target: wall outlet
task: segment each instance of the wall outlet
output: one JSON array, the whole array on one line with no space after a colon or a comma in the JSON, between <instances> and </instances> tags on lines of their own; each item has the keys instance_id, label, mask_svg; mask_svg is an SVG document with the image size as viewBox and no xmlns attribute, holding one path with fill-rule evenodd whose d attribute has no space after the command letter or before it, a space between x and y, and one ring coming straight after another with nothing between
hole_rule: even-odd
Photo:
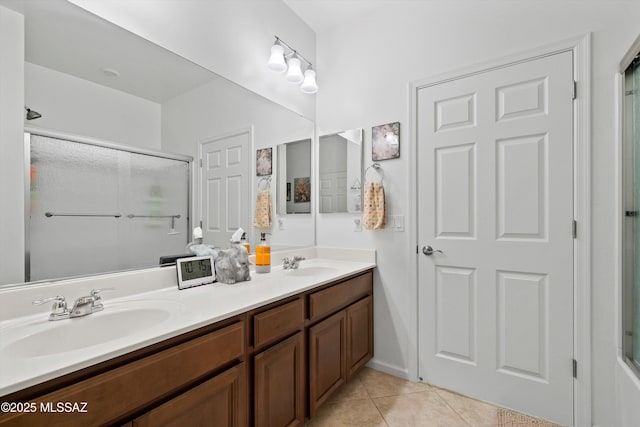
<instances>
[{"instance_id":1,"label":"wall outlet","mask_svg":"<svg viewBox=\"0 0 640 427\"><path fill-rule=\"evenodd\" d=\"M362 232L362 226L361 219L359 218L354 218L353 220L354 224L354 228L353 231L356 232Z\"/></svg>"},{"instance_id":2,"label":"wall outlet","mask_svg":"<svg viewBox=\"0 0 640 427\"><path fill-rule=\"evenodd\" d=\"M405 224L404 226L405 220L405 219L404 215L391 215L388 217L389 223L389 227L392 231L397 232L404 232Z\"/></svg>"},{"instance_id":3,"label":"wall outlet","mask_svg":"<svg viewBox=\"0 0 640 427\"><path fill-rule=\"evenodd\" d=\"M285 230L285 222L283 218L278 218L278 222L279 230Z\"/></svg>"}]
</instances>

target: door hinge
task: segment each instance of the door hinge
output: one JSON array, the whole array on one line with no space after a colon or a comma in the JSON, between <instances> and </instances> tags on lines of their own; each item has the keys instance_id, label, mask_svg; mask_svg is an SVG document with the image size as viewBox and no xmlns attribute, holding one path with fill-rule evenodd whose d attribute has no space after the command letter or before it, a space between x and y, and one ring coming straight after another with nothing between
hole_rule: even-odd
<instances>
[{"instance_id":1,"label":"door hinge","mask_svg":"<svg viewBox=\"0 0 640 427\"><path fill-rule=\"evenodd\" d=\"M577 99L577 81L574 80L573 83L573 91L572 98L573 100Z\"/></svg>"},{"instance_id":2,"label":"door hinge","mask_svg":"<svg viewBox=\"0 0 640 427\"><path fill-rule=\"evenodd\" d=\"M577 238L577 222L578 221L574 220L572 222L572 236L574 239Z\"/></svg>"},{"instance_id":3,"label":"door hinge","mask_svg":"<svg viewBox=\"0 0 640 427\"><path fill-rule=\"evenodd\" d=\"M199 165L201 169L203 165L202 159L199 159Z\"/></svg>"},{"instance_id":4,"label":"door hinge","mask_svg":"<svg viewBox=\"0 0 640 427\"><path fill-rule=\"evenodd\" d=\"M202 221L203 220L199 221L199 225L201 229L202 227Z\"/></svg>"},{"instance_id":5,"label":"door hinge","mask_svg":"<svg viewBox=\"0 0 640 427\"><path fill-rule=\"evenodd\" d=\"M577 362L574 358L573 361L572 365L573 373L573 378L577 379Z\"/></svg>"},{"instance_id":6,"label":"door hinge","mask_svg":"<svg viewBox=\"0 0 640 427\"><path fill-rule=\"evenodd\" d=\"M417 245L416 248L416 254L420 253L419 252L419 245Z\"/></svg>"}]
</instances>

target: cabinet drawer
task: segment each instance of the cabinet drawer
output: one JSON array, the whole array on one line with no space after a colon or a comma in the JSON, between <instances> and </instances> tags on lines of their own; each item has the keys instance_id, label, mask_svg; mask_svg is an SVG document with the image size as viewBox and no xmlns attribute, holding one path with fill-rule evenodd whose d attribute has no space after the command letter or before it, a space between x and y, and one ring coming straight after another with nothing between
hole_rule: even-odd
<instances>
[{"instance_id":1,"label":"cabinet drawer","mask_svg":"<svg viewBox=\"0 0 640 427\"><path fill-rule=\"evenodd\" d=\"M245 373L245 367L243 363L220 374L156 408L133 421L132 427L175 426L226 427L244 427L246 423L246 413L245 400L246 396Z\"/></svg>"},{"instance_id":2,"label":"cabinet drawer","mask_svg":"<svg viewBox=\"0 0 640 427\"><path fill-rule=\"evenodd\" d=\"M86 413L50 413L42 412L26 414L11 414L16 417L0 417L0 425L23 426L43 425L52 426L65 426L77 424L80 419L83 425L100 425L120 419L142 408L155 400L161 399L188 383L204 376L230 361L240 358L244 353L244 322L240 322L168 349L48 394L33 400L37 402L87 402Z\"/></svg>"},{"instance_id":3,"label":"cabinet drawer","mask_svg":"<svg viewBox=\"0 0 640 427\"><path fill-rule=\"evenodd\" d=\"M253 316L254 328L254 346L257 348L266 343L277 338L282 337L303 327L304 321L304 304L302 298Z\"/></svg>"},{"instance_id":4,"label":"cabinet drawer","mask_svg":"<svg viewBox=\"0 0 640 427\"><path fill-rule=\"evenodd\" d=\"M360 298L362 296L372 291L373 284L371 271L336 285L318 292L311 294L309 298L309 313L311 321L315 320L333 312Z\"/></svg>"}]
</instances>

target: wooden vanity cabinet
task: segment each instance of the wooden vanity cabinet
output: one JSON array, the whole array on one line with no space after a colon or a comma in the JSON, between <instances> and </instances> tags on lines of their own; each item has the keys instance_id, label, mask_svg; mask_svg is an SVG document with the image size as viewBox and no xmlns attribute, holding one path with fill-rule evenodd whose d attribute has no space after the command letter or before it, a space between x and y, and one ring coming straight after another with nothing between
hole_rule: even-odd
<instances>
[{"instance_id":1,"label":"wooden vanity cabinet","mask_svg":"<svg viewBox=\"0 0 640 427\"><path fill-rule=\"evenodd\" d=\"M86 412L44 411L40 409L32 413L14 413L0 414L0 425L29 427L39 425L50 427L76 425L122 425L139 415L157 407L159 412L150 411L151 418L168 417L171 412L179 416L189 416L188 412L195 413L199 396L188 392L203 386L210 395L214 396L214 389L231 376L235 376L232 388L227 387L227 394L230 390L236 395L227 398L235 403L228 408L235 423L229 424L214 423L201 425L212 425L246 426L244 420L247 413L244 368L233 368L220 373L227 366L240 363L245 355L245 323L244 318L230 325L179 343L154 353L150 353L105 371L101 365L97 365L84 374L84 378L51 392L34 397L16 397L9 400L35 402L38 408L48 403L69 402L86 402Z\"/></svg>"},{"instance_id":2,"label":"wooden vanity cabinet","mask_svg":"<svg viewBox=\"0 0 640 427\"><path fill-rule=\"evenodd\" d=\"M306 413L312 418L321 406L357 372L373 356L373 284L372 271L361 274L301 295L295 300L268 309L253 316L253 340L255 348L254 365L254 426L303 426Z\"/></svg>"},{"instance_id":3,"label":"wooden vanity cabinet","mask_svg":"<svg viewBox=\"0 0 640 427\"><path fill-rule=\"evenodd\" d=\"M346 352L347 374L347 378L350 378L358 372L373 356L373 299L371 295L350 306L346 310L346 335L347 347Z\"/></svg>"},{"instance_id":4,"label":"wooden vanity cabinet","mask_svg":"<svg viewBox=\"0 0 640 427\"><path fill-rule=\"evenodd\" d=\"M299 426L304 425L305 417L304 397L305 373L303 360L304 336L303 332L299 332L291 337L254 356L254 372L255 426L261 427L280 426Z\"/></svg>"},{"instance_id":5,"label":"wooden vanity cabinet","mask_svg":"<svg viewBox=\"0 0 640 427\"><path fill-rule=\"evenodd\" d=\"M241 427L248 426L291 427L304 425L306 416L312 416L373 356L373 274L372 270L289 297L228 319L61 377L3 397L3 401L28 402L87 402L87 413L0 413L0 426L35 426L101 425L138 427L149 426L210 426Z\"/></svg>"},{"instance_id":6,"label":"wooden vanity cabinet","mask_svg":"<svg viewBox=\"0 0 640 427\"><path fill-rule=\"evenodd\" d=\"M310 416L313 417L317 411L328 399L331 395L347 381L346 352L347 347L346 330L346 316L344 310L309 328L309 384Z\"/></svg>"},{"instance_id":7,"label":"wooden vanity cabinet","mask_svg":"<svg viewBox=\"0 0 640 427\"><path fill-rule=\"evenodd\" d=\"M254 426L304 426L305 414L305 367L304 334L305 306L303 296L299 296L292 301L274 306L272 305L252 315L254 354L253 360L254 382Z\"/></svg>"},{"instance_id":8,"label":"wooden vanity cabinet","mask_svg":"<svg viewBox=\"0 0 640 427\"><path fill-rule=\"evenodd\" d=\"M345 383L373 356L373 294L372 272L366 273L309 295L310 324L312 319L325 318L309 326L308 330L309 350L309 414L312 418L320 407Z\"/></svg>"}]
</instances>

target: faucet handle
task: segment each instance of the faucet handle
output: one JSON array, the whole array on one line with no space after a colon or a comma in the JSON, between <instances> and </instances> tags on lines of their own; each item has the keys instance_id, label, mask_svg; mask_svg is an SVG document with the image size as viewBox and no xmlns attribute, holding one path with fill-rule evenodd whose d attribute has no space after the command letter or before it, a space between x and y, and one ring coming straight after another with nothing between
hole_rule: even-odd
<instances>
[{"instance_id":1,"label":"faucet handle","mask_svg":"<svg viewBox=\"0 0 640 427\"><path fill-rule=\"evenodd\" d=\"M299 261L307 259L303 256L294 256L294 261Z\"/></svg>"},{"instance_id":2,"label":"faucet handle","mask_svg":"<svg viewBox=\"0 0 640 427\"><path fill-rule=\"evenodd\" d=\"M66 300L64 296L54 296L56 297L51 297L33 301L32 302L33 305L40 305L44 304L48 302L55 301L54 306L59 307L63 305L66 306Z\"/></svg>"},{"instance_id":3,"label":"faucet handle","mask_svg":"<svg viewBox=\"0 0 640 427\"><path fill-rule=\"evenodd\" d=\"M48 320L58 320L69 317L69 312L67 306L66 300L64 296L56 296L52 297L34 301L31 303L34 305L40 305L44 304L48 302L55 301L51 308L51 312Z\"/></svg>"},{"instance_id":4,"label":"faucet handle","mask_svg":"<svg viewBox=\"0 0 640 427\"><path fill-rule=\"evenodd\" d=\"M95 289L91 290L90 295L96 300L100 300L101 298L100 293L106 291L113 291L117 289L110 287L112 288L107 288Z\"/></svg>"}]
</instances>

